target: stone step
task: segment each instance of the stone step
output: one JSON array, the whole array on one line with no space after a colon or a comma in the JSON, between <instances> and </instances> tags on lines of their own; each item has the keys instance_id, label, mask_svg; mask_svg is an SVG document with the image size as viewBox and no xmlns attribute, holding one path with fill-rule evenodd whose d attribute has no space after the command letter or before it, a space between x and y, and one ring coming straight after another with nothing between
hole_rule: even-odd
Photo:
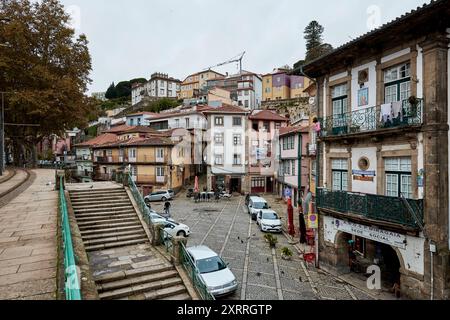
<instances>
[{"instance_id":1,"label":"stone step","mask_svg":"<svg viewBox=\"0 0 450 320\"><path fill-rule=\"evenodd\" d=\"M127 201L114 202L108 203L110 202L98 203L93 203L80 205L78 204L73 204L72 206L75 212L76 211L87 209L100 209L109 210L110 208L123 207L127 207L125 206L131 207L132 205L130 201L129 200Z\"/></svg>"},{"instance_id":2,"label":"stone step","mask_svg":"<svg viewBox=\"0 0 450 320\"><path fill-rule=\"evenodd\" d=\"M95 189L77 190L72 190L68 193L75 195L93 194L100 193L105 193L118 192L120 191L125 192L125 189L123 188L117 187L119 188L101 189Z\"/></svg>"},{"instance_id":3,"label":"stone step","mask_svg":"<svg viewBox=\"0 0 450 320\"><path fill-rule=\"evenodd\" d=\"M141 276L154 274L171 270L173 270L173 266L166 264L161 260L161 263L153 266L149 266L131 270L121 271L110 273L95 277L94 278L96 284L104 284L108 283ZM159 260L161 259L156 259L149 256L149 260Z\"/></svg>"},{"instance_id":4,"label":"stone step","mask_svg":"<svg viewBox=\"0 0 450 320\"><path fill-rule=\"evenodd\" d=\"M113 204L115 205L120 204L130 204L130 200L127 198L122 198L124 199L120 199L100 200L92 200L86 201L80 202L82 201L76 202L72 202L72 206L77 208L82 207L90 207L103 206L107 206Z\"/></svg>"},{"instance_id":5,"label":"stone step","mask_svg":"<svg viewBox=\"0 0 450 320\"><path fill-rule=\"evenodd\" d=\"M106 219L92 220L81 222L77 222L78 226L81 228L88 226L97 225L101 225L106 223L111 224L119 223L132 222L139 222L138 217L134 216L130 218L112 218Z\"/></svg>"},{"instance_id":6,"label":"stone step","mask_svg":"<svg viewBox=\"0 0 450 320\"><path fill-rule=\"evenodd\" d=\"M124 218L133 218L137 217L135 213L129 213L127 214L121 214L105 215L97 216L99 215L94 215L87 217L86 216L82 217L77 216L76 218L77 222L85 222L103 220L119 219Z\"/></svg>"},{"instance_id":7,"label":"stone step","mask_svg":"<svg viewBox=\"0 0 450 320\"><path fill-rule=\"evenodd\" d=\"M146 236L145 232L141 231L143 232L132 234L133 235L115 236L107 238L103 238L90 240L83 240L84 245L87 246L102 245L102 244L106 245L113 244L113 243L126 241L133 240L147 239Z\"/></svg>"},{"instance_id":8,"label":"stone step","mask_svg":"<svg viewBox=\"0 0 450 320\"><path fill-rule=\"evenodd\" d=\"M83 241L89 241L99 239L111 238L115 237L124 236L128 236L132 235L145 233L142 228L141 228L133 230L119 232L99 233L94 233L90 235L82 236Z\"/></svg>"},{"instance_id":9,"label":"stone step","mask_svg":"<svg viewBox=\"0 0 450 320\"><path fill-rule=\"evenodd\" d=\"M178 294L186 291L185 287L181 285L182 281L179 277L168 279L141 284L115 290L103 292L99 294L99 298L103 300L109 300L135 296L142 294L145 299L149 299L146 297L152 297L153 299L162 298L175 294Z\"/></svg>"},{"instance_id":10,"label":"stone step","mask_svg":"<svg viewBox=\"0 0 450 320\"><path fill-rule=\"evenodd\" d=\"M164 300L181 301L185 301L192 300L192 299L188 293L184 293L182 294L174 295L160 299L160 300Z\"/></svg>"},{"instance_id":11,"label":"stone step","mask_svg":"<svg viewBox=\"0 0 450 320\"><path fill-rule=\"evenodd\" d=\"M126 206L113 206L106 208L102 208L82 209L74 209L75 214L91 213L102 212L112 212L112 213L125 210L129 210L134 209L130 202L130 204Z\"/></svg>"},{"instance_id":12,"label":"stone step","mask_svg":"<svg viewBox=\"0 0 450 320\"><path fill-rule=\"evenodd\" d=\"M113 227L102 229L96 229L92 230L80 231L82 237L87 236L105 233L118 233L127 231L140 230L143 228L140 224L136 224L135 226L131 226L119 227L120 228Z\"/></svg>"},{"instance_id":13,"label":"stone step","mask_svg":"<svg viewBox=\"0 0 450 320\"><path fill-rule=\"evenodd\" d=\"M113 213L109 212L99 212L83 214L76 214L76 217L78 221L78 218L100 217L106 217L118 215L128 214L132 214L136 215L136 213L134 210L130 209L129 210L119 211Z\"/></svg>"},{"instance_id":14,"label":"stone step","mask_svg":"<svg viewBox=\"0 0 450 320\"><path fill-rule=\"evenodd\" d=\"M97 285L97 291L100 293L107 291L111 291L124 288L142 284L147 283L159 281L176 277L178 277L178 274L176 270L170 270L168 271L164 271L152 274L150 274L129 278L112 282Z\"/></svg>"},{"instance_id":15,"label":"stone step","mask_svg":"<svg viewBox=\"0 0 450 320\"><path fill-rule=\"evenodd\" d=\"M85 246L86 251L90 252L94 251L98 251L102 250L115 248L127 246L132 245L142 244L150 241L148 239L147 237L141 239L124 241L105 244L95 245L89 246Z\"/></svg>"},{"instance_id":16,"label":"stone step","mask_svg":"<svg viewBox=\"0 0 450 320\"><path fill-rule=\"evenodd\" d=\"M106 199L114 197L128 197L128 194L124 191L120 191L122 192L114 192L102 194L96 194L90 195L92 194L80 195L70 195L71 200L80 201L85 200L104 199L102 198Z\"/></svg>"},{"instance_id":17,"label":"stone step","mask_svg":"<svg viewBox=\"0 0 450 320\"><path fill-rule=\"evenodd\" d=\"M109 223L94 225L79 227L80 231L81 231L82 235L85 234L83 231L106 229L124 227L135 227L140 226L138 227L142 228L142 226L138 220L132 222L114 223Z\"/></svg>"}]
</instances>

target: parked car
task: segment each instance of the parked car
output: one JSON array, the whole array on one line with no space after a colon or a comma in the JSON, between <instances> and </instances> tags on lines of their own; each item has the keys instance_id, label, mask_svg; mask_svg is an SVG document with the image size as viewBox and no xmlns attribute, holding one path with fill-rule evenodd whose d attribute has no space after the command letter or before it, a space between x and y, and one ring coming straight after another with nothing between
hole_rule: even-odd
<instances>
[{"instance_id":1,"label":"parked car","mask_svg":"<svg viewBox=\"0 0 450 320\"><path fill-rule=\"evenodd\" d=\"M187 225L175 222L171 219L170 220L166 220L165 224L163 228L169 235L171 237L179 236L180 237L188 237L191 233L190 229Z\"/></svg>"},{"instance_id":2,"label":"parked car","mask_svg":"<svg viewBox=\"0 0 450 320\"><path fill-rule=\"evenodd\" d=\"M258 213L257 218L257 225L259 225L261 231L264 232L274 232L281 233L282 231L282 224L281 220L277 214L277 213L272 210L262 210Z\"/></svg>"},{"instance_id":3,"label":"parked car","mask_svg":"<svg viewBox=\"0 0 450 320\"><path fill-rule=\"evenodd\" d=\"M259 196L261 195L257 194L249 193L251 194L247 194L245 200L245 206L248 206L250 201L250 198L253 197L261 197Z\"/></svg>"},{"instance_id":4,"label":"parked car","mask_svg":"<svg viewBox=\"0 0 450 320\"><path fill-rule=\"evenodd\" d=\"M262 210L268 210L271 208L270 207L265 199L261 197L250 197L248 207L248 212L251 216L254 221L258 220L257 219L257 214Z\"/></svg>"},{"instance_id":5,"label":"parked car","mask_svg":"<svg viewBox=\"0 0 450 320\"><path fill-rule=\"evenodd\" d=\"M219 255L209 248L205 246L189 247L187 250L193 260L199 271L202 279L212 295L218 297L231 294L236 291L238 287L238 283L234 275Z\"/></svg>"},{"instance_id":6,"label":"parked car","mask_svg":"<svg viewBox=\"0 0 450 320\"><path fill-rule=\"evenodd\" d=\"M172 200L175 196L175 194L174 190L170 189L168 190L169 194L172 196Z\"/></svg>"},{"instance_id":7,"label":"parked car","mask_svg":"<svg viewBox=\"0 0 450 320\"><path fill-rule=\"evenodd\" d=\"M159 214L155 211L154 210L150 210L150 217L153 223L163 223L163 224L167 222L174 222L176 221L171 218L167 218Z\"/></svg>"},{"instance_id":8,"label":"parked car","mask_svg":"<svg viewBox=\"0 0 450 320\"><path fill-rule=\"evenodd\" d=\"M145 197L144 199L146 203L148 202L163 201L167 201L173 199L173 197L168 190L164 190L160 191L157 191L150 194Z\"/></svg>"}]
</instances>

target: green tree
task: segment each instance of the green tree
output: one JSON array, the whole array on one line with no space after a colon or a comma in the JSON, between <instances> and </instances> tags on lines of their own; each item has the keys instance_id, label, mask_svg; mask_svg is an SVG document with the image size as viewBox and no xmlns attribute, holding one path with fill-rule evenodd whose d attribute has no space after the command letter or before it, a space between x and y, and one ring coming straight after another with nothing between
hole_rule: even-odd
<instances>
[{"instance_id":1,"label":"green tree","mask_svg":"<svg viewBox=\"0 0 450 320\"><path fill-rule=\"evenodd\" d=\"M5 122L17 124L31 124L35 126L6 126L6 138L12 142L15 164L20 166L26 154L32 154L31 160L36 163L36 145L46 137L52 134L62 135L67 130L76 127L82 127L86 124L88 116L95 107L86 95L87 86L90 82L91 60L88 48L88 42L85 35L75 36L74 30L68 26L70 17L65 11L63 6L56 0L43 0L38 2L27 0L9 0L1 2L0 16L9 18L10 22L0 22L0 43L7 43L9 46L0 46L0 88L8 93L5 97Z\"/></svg>"},{"instance_id":2,"label":"green tree","mask_svg":"<svg viewBox=\"0 0 450 320\"><path fill-rule=\"evenodd\" d=\"M113 99L117 98L117 96L114 81L108 88L105 94L105 98L108 99Z\"/></svg>"},{"instance_id":3,"label":"green tree","mask_svg":"<svg viewBox=\"0 0 450 320\"><path fill-rule=\"evenodd\" d=\"M122 81L117 84L115 88L116 96L116 98L127 97L131 96L131 85L129 81Z\"/></svg>"},{"instance_id":4,"label":"green tree","mask_svg":"<svg viewBox=\"0 0 450 320\"><path fill-rule=\"evenodd\" d=\"M310 22L304 31L304 38L306 41L306 50L307 50L305 62L307 63L318 58L323 55L333 50L333 47L329 44L323 42L323 37L324 27L314 20ZM300 60L296 65L298 68L301 64Z\"/></svg>"}]
</instances>

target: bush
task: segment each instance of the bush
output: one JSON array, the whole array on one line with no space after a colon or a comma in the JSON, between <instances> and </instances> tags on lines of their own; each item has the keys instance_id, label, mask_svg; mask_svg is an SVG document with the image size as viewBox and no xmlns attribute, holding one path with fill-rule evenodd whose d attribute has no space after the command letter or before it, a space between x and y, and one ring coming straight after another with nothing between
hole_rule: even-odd
<instances>
[{"instance_id":1,"label":"bush","mask_svg":"<svg viewBox=\"0 0 450 320\"><path fill-rule=\"evenodd\" d=\"M269 244L271 248L274 248L278 242L278 241L277 237L276 237L271 234L266 234L264 237L265 239Z\"/></svg>"},{"instance_id":2,"label":"bush","mask_svg":"<svg viewBox=\"0 0 450 320\"><path fill-rule=\"evenodd\" d=\"M293 252L287 247L283 247L281 251L283 256L288 257L289 257L289 258L293 256Z\"/></svg>"}]
</instances>

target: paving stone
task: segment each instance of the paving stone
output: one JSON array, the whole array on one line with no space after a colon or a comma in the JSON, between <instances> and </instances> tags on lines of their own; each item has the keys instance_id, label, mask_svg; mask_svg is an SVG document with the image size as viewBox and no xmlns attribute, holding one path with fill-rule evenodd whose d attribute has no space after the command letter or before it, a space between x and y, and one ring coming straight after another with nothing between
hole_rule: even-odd
<instances>
[{"instance_id":1,"label":"paving stone","mask_svg":"<svg viewBox=\"0 0 450 320\"><path fill-rule=\"evenodd\" d=\"M256 286L249 284L248 286L247 284L246 300L261 300L265 301L272 300L278 300L278 294L276 289L272 289L258 286Z\"/></svg>"}]
</instances>

